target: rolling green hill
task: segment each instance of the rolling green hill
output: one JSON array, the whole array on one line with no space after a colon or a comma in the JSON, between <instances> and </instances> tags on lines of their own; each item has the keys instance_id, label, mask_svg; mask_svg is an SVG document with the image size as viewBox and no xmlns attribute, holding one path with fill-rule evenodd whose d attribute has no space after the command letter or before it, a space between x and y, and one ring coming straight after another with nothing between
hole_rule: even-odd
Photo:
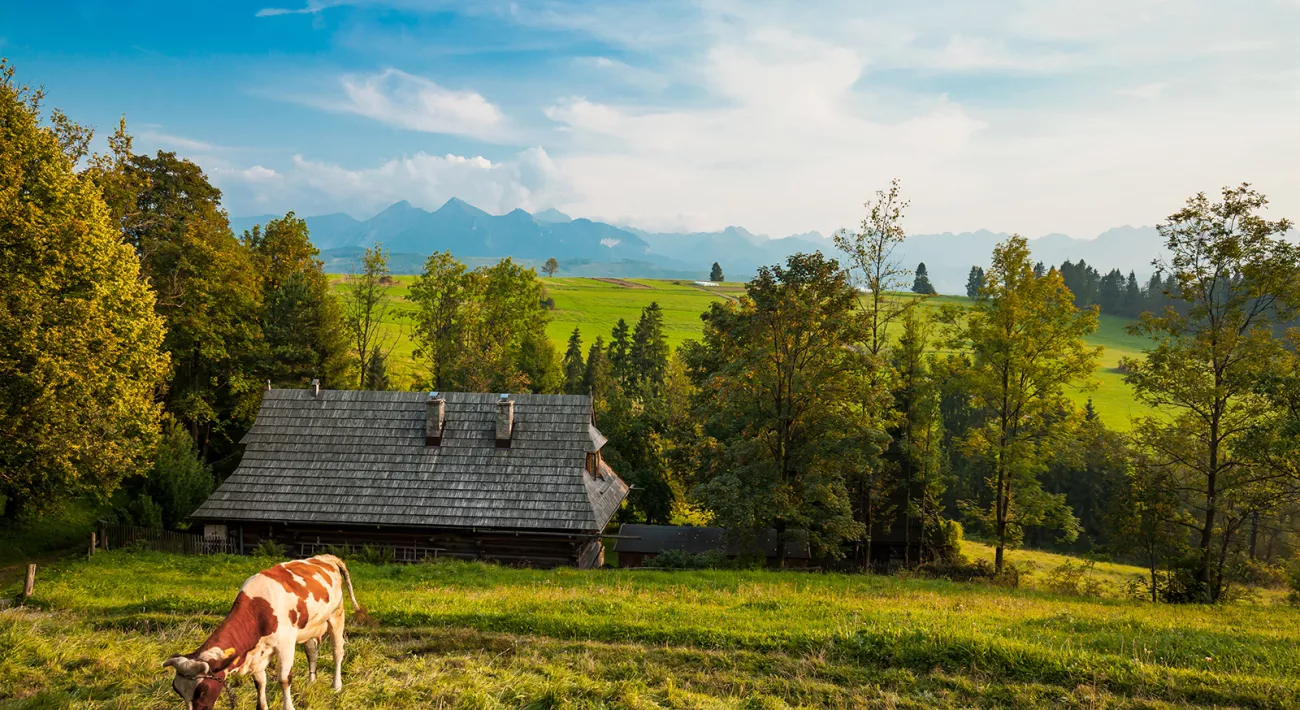
<instances>
[{"instance_id":1,"label":"rolling green hill","mask_svg":"<svg viewBox=\"0 0 1300 710\"><path fill-rule=\"evenodd\" d=\"M702 328L701 315L712 301L739 296L743 291L743 283L728 282L715 287L699 287L686 280L601 280L586 278L542 278L556 306L548 333L559 349L563 349L572 330L579 327L586 349L598 334L608 340L610 331L620 317L634 325L644 307L654 300L664 309L665 329L670 345L675 348L686 340L698 337ZM1105 348L1100 367L1095 377L1097 387L1093 392L1074 392L1071 397L1081 404L1091 396L1099 415L1113 429L1128 430L1131 416L1146 411L1133 397L1116 368L1121 357L1139 355L1145 340L1130 335L1124 330L1128 320L1113 316L1102 316L1099 330L1089 339L1091 343ZM409 314L413 307L404 301L413 276L398 276L392 292L398 302L386 324L386 336L397 342L389 366L401 378L412 379ZM969 300L956 296L939 296L924 304L929 311L945 303L964 304ZM331 276L335 289L341 288L342 276Z\"/></svg>"}]
</instances>

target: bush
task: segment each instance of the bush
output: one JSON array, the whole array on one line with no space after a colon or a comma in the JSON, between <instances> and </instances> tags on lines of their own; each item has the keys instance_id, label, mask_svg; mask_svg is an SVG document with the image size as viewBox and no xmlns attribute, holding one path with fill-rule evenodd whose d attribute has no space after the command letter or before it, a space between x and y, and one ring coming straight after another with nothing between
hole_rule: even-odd
<instances>
[{"instance_id":1,"label":"bush","mask_svg":"<svg viewBox=\"0 0 1300 710\"><path fill-rule=\"evenodd\" d=\"M184 527L185 520L206 499L213 489L213 477L210 469L202 460L195 449L190 435L181 424L168 416L163 423L163 433L156 450L151 468L142 475L129 478L114 497L112 517L124 523L148 528L176 530Z\"/></svg>"},{"instance_id":2,"label":"bush","mask_svg":"<svg viewBox=\"0 0 1300 710\"><path fill-rule=\"evenodd\" d=\"M700 553L692 553L679 550L667 550L655 556L646 566L663 569L711 569L728 567L726 556L717 551L711 551Z\"/></svg>"},{"instance_id":3,"label":"bush","mask_svg":"<svg viewBox=\"0 0 1300 710\"><path fill-rule=\"evenodd\" d=\"M283 559L288 556L287 549L272 539L263 539L259 543L252 551L253 557Z\"/></svg>"},{"instance_id":4,"label":"bush","mask_svg":"<svg viewBox=\"0 0 1300 710\"><path fill-rule=\"evenodd\" d=\"M1242 581L1251 585L1273 589L1283 589L1288 588L1289 584L1287 567L1280 564L1271 564L1262 560L1247 559L1241 564L1240 575Z\"/></svg>"},{"instance_id":5,"label":"bush","mask_svg":"<svg viewBox=\"0 0 1300 710\"><path fill-rule=\"evenodd\" d=\"M956 561L936 561L925 564L918 568L918 572L925 576L959 582L968 582L979 581L1015 589L1019 586L1022 570L1013 564L1005 562L1003 572L998 573L992 563L986 560L978 560L973 563L960 556Z\"/></svg>"},{"instance_id":6,"label":"bush","mask_svg":"<svg viewBox=\"0 0 1300 710\"><path fill-rule=\"evenodd\" d=\"M1291 589L1286 600L1293 605L1300 606L1300 557L1291 561L1287 566L1287 586Z\"/></svg>"},{"instance_id":7,"label":"bush","mask_svg":"<svg viewBox=\"0 0 1300 710\"><path fill-rule=\"evenodd\" d=\"M1068 560L1049 572L1045 582L1046 587L1053 593L1070 596L1076 596L1099 597L1103 596L1104 585L1100 580L1092 576L1095 565L1094 561L1077 562Z\"/></svg>"},{"instance_id":8,"label":"bush","mask_svg":"<svg viewBox=\"0 0 1300 710\"><path fill-rule=\"evenodd\" d=\"M961 551L964 538L964 529L959 521L941 518L937 518L931 522L927 522L926 536L929 559L935 562L948 563L964 561Z\"/></svg>"}]
</instances>

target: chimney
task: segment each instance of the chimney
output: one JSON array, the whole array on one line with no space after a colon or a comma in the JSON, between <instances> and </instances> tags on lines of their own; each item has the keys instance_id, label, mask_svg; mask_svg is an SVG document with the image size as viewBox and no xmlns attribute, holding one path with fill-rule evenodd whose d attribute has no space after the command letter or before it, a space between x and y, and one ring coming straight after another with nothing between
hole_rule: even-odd
<instances>
[{"instance_id":1,"label":"chimney","mask_svg":"<svg viewBox=\"0 0 1300 710\"><path fill-rule=\"evenodd\" d=\"M498 409L496 424L496 447L501 448L510 448L514 419L514 402L509 394L499 394Z\"/></svg>"},{"instance_id":2,"label":"chimney","mask_svg":"<svg viewBox=\"0 0 1300 710\"><path fill-rule=\"evenodd\" d=\"M429 392L427 400L425 430L425 446L440 446L446 415L446 401L440 392Z\"/></svg>"},{"instance_id":3,"label":"chimney","mask_svg":"<svg viewBox=\"0 0 1300 710\"><path fill-rule=\"evenodd\" d=\"M320 397L320 380L315 378L311 380L312 397Z\"/></svg>"}]
</instances>

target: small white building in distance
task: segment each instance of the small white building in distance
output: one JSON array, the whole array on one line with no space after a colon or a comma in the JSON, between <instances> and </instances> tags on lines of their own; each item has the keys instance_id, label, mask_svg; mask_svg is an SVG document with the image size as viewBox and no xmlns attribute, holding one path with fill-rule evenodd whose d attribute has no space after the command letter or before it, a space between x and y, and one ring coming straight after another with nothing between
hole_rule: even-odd
<instances>
[{"instance_id":1,"label":"small white building in distance","mask_svg":"<svg viewBox=\"0 0 1300 710\"><path fill-rule=\"evenodd\" d=\"M716 282L704 281L693 281L694 285L704 287L716 287L720 285Z\"/></svg>"}]
</instances>

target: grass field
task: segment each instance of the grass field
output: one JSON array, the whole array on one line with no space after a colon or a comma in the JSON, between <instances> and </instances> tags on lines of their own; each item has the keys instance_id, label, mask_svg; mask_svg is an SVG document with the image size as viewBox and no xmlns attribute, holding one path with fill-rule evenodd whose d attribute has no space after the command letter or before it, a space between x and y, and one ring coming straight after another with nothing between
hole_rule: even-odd
<instances>
[{"instance_id":1,"label":"grass field","mask_svg":"<svg viewBox=\"0 0 1300 710\"><path fill-rule=\"evenodd\" d=\"M1296 707L1300 700L1300 614L1278 605L1158 606L1129 600L1056 597L1038 591L895 577L759 571L536 571L447 562L406 566L351 565L358 596L377 625L350 627L342 696L333 696L327 679L307 684L300 651L294 688L298 708L519 708L1180 707L1189 706ZM270 561L236 557L188 558L152 553L110 552L44 569L30 609L0 611L0 708L176 708L169 672L157 667L171 653L192 651L225 613L241 581ZM247 681L231 683L241 707L252 707L253 687Z\"/></svg>"},{"instance_id":2,"label":"grass field","mask_svg":"<svg viewBox=\"0 0 1300 710\"><path fill-rule=\"evenodd\" d=\"M547 331L550 338L562 351L575 326L581 330L585 350L598 335L608 340L611 329L621 317L634 326L643 308L655 300L664 310L665 331L671 347L675 348L688 339L698 338L702 330L700 316L713 301L736 296L743 292L743 283L727 282L715 287L698 287L689 281L641 279L627 280L640 287L634 288L588 278L543 278L548 293L557 304ZM1090 397L1103 420L1114 429L1128 430L1131 416L1147 411L1134 398L1116 368L1121 357L1138 355L1146 342L1125 332L1126 319L1102 315L1100 329L1090 339L1091 343L1106 348L1096 377L1097 389L1090 392L1073 392L1071 397L1081 405ZM413 346L409 338L410 329L408 315L414 308L404 300L414 276L398 276L391 292L397 302L385 326L385 335L395 343L390 368L401 378L411 379ZM927 301L926 308L931 313L944 303L965 304L970 302L963 297L942 296ZM336 289L341 283L341 276L332 276Z\"/></svg>"}]
</instances>

